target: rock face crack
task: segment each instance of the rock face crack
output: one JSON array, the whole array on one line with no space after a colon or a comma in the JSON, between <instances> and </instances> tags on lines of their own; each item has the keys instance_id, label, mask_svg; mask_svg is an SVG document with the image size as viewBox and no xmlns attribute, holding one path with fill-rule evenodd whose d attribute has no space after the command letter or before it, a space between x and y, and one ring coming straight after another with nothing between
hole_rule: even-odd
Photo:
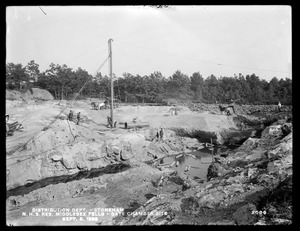
<instances>
[{"instance_id":1,"label":"rock face crack","mask_svg":"<svg viewBox=\"0 0 300 231\"><path fill-rule=\"evenodd\" d=\"M55 184L64 183L76 180L78 180L86 178L91 178L99 176L106 174L110 174L117 173L123 171L124 171L130 168L130 166L122 163L119 164L109 165L103 168L97 169L93 169L84 171L80 171L74 174L70 175L64 175L45 178L41 180L29 183L23 186L20 186L13 189L7 191L6 198L13 196L28 194L30 192L37 189L42 188L46 186L51 184Z\"/></svg>"}]
</instances>

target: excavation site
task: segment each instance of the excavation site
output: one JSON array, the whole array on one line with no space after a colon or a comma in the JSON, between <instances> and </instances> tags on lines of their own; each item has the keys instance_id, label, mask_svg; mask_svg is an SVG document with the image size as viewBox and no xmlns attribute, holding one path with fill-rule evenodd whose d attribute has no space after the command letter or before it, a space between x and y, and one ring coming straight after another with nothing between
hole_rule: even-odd
<instances>
[{"instance_id":1,"label":"excavation site","mask_svg":"<svg viewBox=\"0 0 300 231\"><path fill-rule=\"evenodd\" d=\"M290 226L296 223L293 213L293 111L291 17L292 6L288 5L95 5L38 6L6 6L6 75L5 102L6 136L5 140L6 202L6 226L95 226L101 227L159 226L177 228L196 226L199 230L204 226Z\"/></svg>"},{"instance_id":2,"label":"excavation site","mask_svg":"<svg viewBox=\"0 0 300 231\"><path fill-rule=\"evenodd\" d=\"M177 224L200 225L251 225L264 222L268 224L291 224L292 144L292 108L286 105L279 113L274 105L263 106L235 105L235 112L228 115L223 113L216 104L197 103L170 105L121 104L114 108L114 117L117 122L112 128L107 125L110 109L98 109L92 106L95 99L89 99L72 101L51 99L41 100L34 97L37 92L46 95L41 89L33 89L31 97L17 99L16 92L7 90L6 111L12 120L22 125L22 129L16 129L12 135L6 137L6 188L7 225L43 225L172 225ZM76 114L81 111L80 123L68 117L70 109Z\"/></svg>"}]
</instances>

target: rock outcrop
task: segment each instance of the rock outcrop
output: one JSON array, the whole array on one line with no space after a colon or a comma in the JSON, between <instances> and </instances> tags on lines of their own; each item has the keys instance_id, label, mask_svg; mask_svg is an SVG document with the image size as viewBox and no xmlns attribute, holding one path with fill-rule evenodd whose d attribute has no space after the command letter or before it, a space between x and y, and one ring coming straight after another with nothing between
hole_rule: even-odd
<instances>
[{"instance_id":1,"label":"rock outcrop","mask_svg":"<svg viewBox=\"0 0 300 231\"><path fill-rule=\"evenodd\" d=\"M270 195L275 195L277 188L284 182L292 177L292 132L285 136L280 132L282 127L268 127L264 130L261 138L250 138L240 147L232 152L226 157L216 156L218 162L214 162L210 168L209 176L210 180L200 185L191 187L185 191L180 199L175 195L159 195L153 198L136 210L137 214L123 219L118 224L125 225L129 225L134 223L142 225L180 224L180 220L185 216L191 217L200 215L204 209L212 209L217 210L232 209L235 205L235 211L227 219L225 223L241 225L281 224L290 224L291 220L284 218L272 217L269 214L269 220L261 220L262 216L265 216L266 212L262 213L266 208L258 208L254 205L260 203L261 198L269 198ZM212 219L199 222L198 224L216 224L216 221ZM280 189L281 197L284 198L284 191ZM157 215L151 217L152 212ZM291 193L287 189L285 193ZM260 214L256 211L260 209ZM283 186L290 189L291 187Z\"/></svg>"},{"instance_id":2,"label":"rock outcrop","mask_svg":"<svg viewBox=\"0 0 300 231\"><path fill-rule=\"evenodd\" d=\"M165 136L163 141L158 140L150 141L144 136L145 132L116 134L112 132L108 132L103 136L97 132L84 127L80 127L75 124L64 119L62 119L55 124L50 128L41 131L26 145L7 158L7 189L9 190L48 178L76 174L80 171L89 171L93 169L103 168L124 163L128 165L134 165L138 163L145 162L161 158L165 156L177 154L203 148L202 144L196 138L180 137L175 138L173 130L165 130Z\"/></svg>"}]
</instances>

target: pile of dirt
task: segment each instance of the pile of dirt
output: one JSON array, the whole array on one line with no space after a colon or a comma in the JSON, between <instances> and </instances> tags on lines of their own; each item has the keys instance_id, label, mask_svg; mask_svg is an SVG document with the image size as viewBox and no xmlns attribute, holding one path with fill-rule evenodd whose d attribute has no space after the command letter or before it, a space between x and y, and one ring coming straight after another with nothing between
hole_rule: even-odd
<instances>
[{"instance_id":1,"label":"pile of dirt","mask_svg":"<svg viewBox=\"0 0 300 231\"><path fill-rule=\"evenodd\" d=\"M21 100L23 99L22 94L21 92L13 90L6 90L6 99L9 100Z\"/></svg>"},{"instance_id":2,"label":"pile of dirt","mask_svg":"<svg viewBox=\"0 0 300 231\"><path fill-rule=\"evenodd\" d=\"M31 88L26 91L22 93L22 92L14 90L6 90L6 99L11 100L50 100L54 100L54 98L52 94L48 91L44 89L36 88Z\"/></svg>"}]
</instances>

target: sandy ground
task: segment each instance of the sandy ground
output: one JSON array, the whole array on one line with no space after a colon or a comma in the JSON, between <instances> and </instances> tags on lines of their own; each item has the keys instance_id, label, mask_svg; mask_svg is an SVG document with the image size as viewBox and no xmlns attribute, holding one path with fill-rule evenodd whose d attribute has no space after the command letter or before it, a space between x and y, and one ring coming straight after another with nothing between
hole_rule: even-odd
<instances>
[{"instance_id":1,"label":"sandy ground","mask_svg":"<svg viewBox=\"0 0 300 231\"><path fill-rule=\"evenodd\" d=\"M114 110L114 119L117 120L118 126L118 132L122 132L124 126L123 122L127 122L129 126L134 125L133 120L136 117L137 124L146 125L155 128L163 127L167 129L177 127L194 130L213 131L217 132L226 129L236 129L236 125L234 123L232 118L224 115L215 115L207 113L199 113L190 111L187 107L180 107L178 116L171 116L170 109L173 107L161 106L139 106L135 107L131 106L122 106ZM13 107L11 103L6 104L6 113L10 115L11 122L18 121L24 126L24 132L15 132L14 136L6 138L6 148L8 152L20 144L24 143L31 137L44 127L47 126L64 107L59 105L57 101L48 102L38 105L25 105L21 107ZM71 108L74 112L74 117L76 117L77 112L81 112L84 121L80 126L98 131L106 131L111 130L106 127L107 123L107 118L110 114L110 110L93 110L89 104L84 102L75 102L73 105L65 109L61 116L66 118ZM91 121L88 123L85 122L87 120ZM56 123L61 122L58 119ZM77 130L81 130L78 126Z\"/></svg>"}]
</instances>

